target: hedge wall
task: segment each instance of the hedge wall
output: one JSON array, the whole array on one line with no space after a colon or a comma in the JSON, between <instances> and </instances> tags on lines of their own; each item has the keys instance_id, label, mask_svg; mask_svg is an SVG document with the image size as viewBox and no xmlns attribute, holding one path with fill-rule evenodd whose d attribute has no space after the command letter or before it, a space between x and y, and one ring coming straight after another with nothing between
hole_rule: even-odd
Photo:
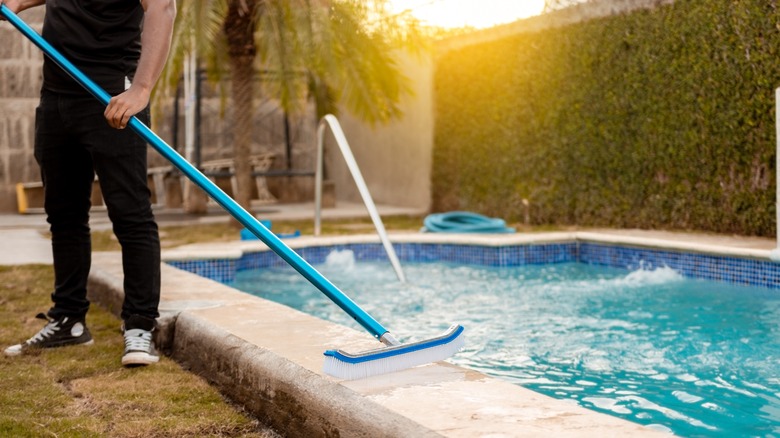
<instances>
[{"instance_id":1,"label":"hedge wall","mask_svg":"<svg viewBox=\"0 0 780 438\"><path fill-rule=\"evenodd\" d=\"M535 33L524 34L448 52L437 60L435 76L435 136L433 182L435 211L468 210L512 220L524 219L523 199L530 201L530 222L537 224L683 229L747 235L775 236L775 88L780 86L780 0L677 0L674 4Z\"/></svg>"}]
</instances>

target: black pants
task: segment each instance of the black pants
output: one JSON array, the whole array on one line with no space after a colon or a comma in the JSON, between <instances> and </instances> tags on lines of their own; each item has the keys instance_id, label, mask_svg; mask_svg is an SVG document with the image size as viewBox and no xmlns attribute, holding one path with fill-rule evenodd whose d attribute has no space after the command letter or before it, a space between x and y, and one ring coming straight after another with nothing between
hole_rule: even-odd
<instances>
[{"instance_id":1,"label":"black pants","mask_svg":"<svg viewBox=\"0 0 780 438\"><path fill-rule=\"evenodd\" d=\"M121 317L126 321L132 316L157 319L160 293L160 247L158 229L151 208L151 194L147 184L147 144L130 129L118 130L110 127L103 116L104 108L97 100L88 95L78 96L60 95L44 91L36 114L35 137L35 157L41 169L45 195L45 209L52 236L55 289L52 295L53 306L48 313L53 318L61 316L83 317L89 309L86 287L91 264L91 243L89 223L90 198L94 178L96 173L116 237L122 248L125 296ZM148 125L149 113L148 108L136 116Z\"/></svg>"}]
</instances>

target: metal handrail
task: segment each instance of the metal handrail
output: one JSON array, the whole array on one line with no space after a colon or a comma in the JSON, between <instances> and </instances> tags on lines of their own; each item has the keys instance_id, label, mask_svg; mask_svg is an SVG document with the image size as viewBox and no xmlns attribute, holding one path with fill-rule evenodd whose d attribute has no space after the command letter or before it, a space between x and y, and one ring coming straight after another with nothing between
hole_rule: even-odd
<instances>
[{"instance_id":1,"label":"metal handrail","mask_svg":"<svg viewBox=\"0 0 780 438\"><path fill-rule=\"evenodd\" d=\"M317 163L315 173L315 212L314 235L318 236L320 232L322 194L324 137L325 127L329 126L355 182L395 272L398 278L403 283L407 282L393 247L388 238L386 231L350 148L342 129L335 116L328 114L322 118L318 126Z\"/></svg>"}]
</instances>

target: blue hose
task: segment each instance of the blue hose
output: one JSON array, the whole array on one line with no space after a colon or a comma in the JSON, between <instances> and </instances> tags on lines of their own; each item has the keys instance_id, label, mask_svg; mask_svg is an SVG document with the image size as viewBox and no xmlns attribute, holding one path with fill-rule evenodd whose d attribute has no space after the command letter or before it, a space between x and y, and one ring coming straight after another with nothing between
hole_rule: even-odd
<instances>
[{"instance_id":1,"label":"blue hose","mask_svg":"<svg viewBox=\"0 0 780 438\"><path fill-rule=\"evenodd\" d=\"M504 220L496 218L491 218L471 212L456 211L452 212L442 213L428 215L424 220L424 226L423 231L450 233L515 233L515 228L507 227Z\"/></svg>"}]
</instances>

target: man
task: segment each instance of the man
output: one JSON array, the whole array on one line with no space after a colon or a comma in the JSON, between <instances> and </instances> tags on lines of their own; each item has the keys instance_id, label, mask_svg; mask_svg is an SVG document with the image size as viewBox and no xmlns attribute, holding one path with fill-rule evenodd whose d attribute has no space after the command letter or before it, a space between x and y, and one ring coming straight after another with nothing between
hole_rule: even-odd
<instances>
[{"instance_id":1,"label":"man","mask_svg":"<svg viewBox=\"0 0 780 438\"><path fill-rule=\"evenodd\" d=\"M53 305L46 314L38 314L48 323L26 342L6 348L5 355L16 356L35 349L94 343L84 320L90 304L86 297L86 285L91 263L91 244L89 222L91 187L97 174L113 229L122 247L125 297L121 314L125 343L122 364L126 366L150 365L160 360L153 341L160 294L160 248L158 230L152 211L146 172L146 144L133 131L124 129L133 115L148 124L150 93L161 72L169 51L176 9L175 0L0 0L14 13L46 3L43 37L88 76L113 96L108 106L104 107L47 57L44 61L41 100L36 112L35 157L40 167L45 190L44 205L52 236L55 289L51 296Z\"/></svg>"}]
</instances>

